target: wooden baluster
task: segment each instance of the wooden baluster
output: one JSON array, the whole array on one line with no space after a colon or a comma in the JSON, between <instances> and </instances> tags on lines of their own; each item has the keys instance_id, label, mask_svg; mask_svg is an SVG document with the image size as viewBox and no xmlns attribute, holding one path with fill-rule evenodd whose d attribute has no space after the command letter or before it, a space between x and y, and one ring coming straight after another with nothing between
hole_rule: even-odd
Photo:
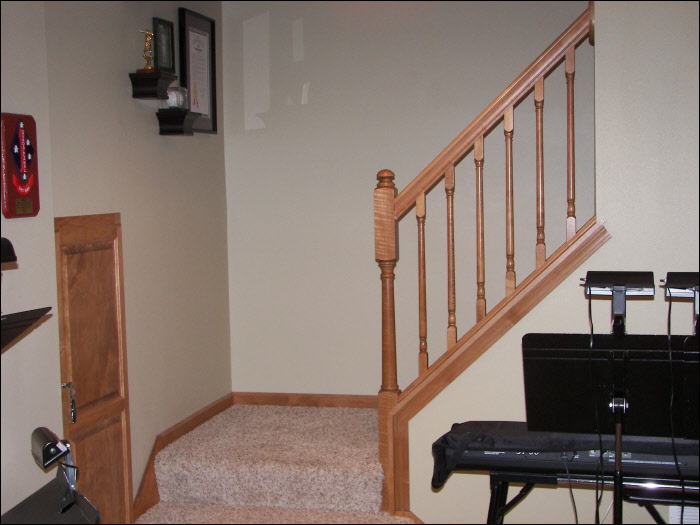
<instances>
[{"instance_id":1,"label":"wooden baluster","mask_svg":"<svg viewBox=\"0 0 700 525\"><path fill-rule=\"evenodd\" d=\"M575 49L573 46L566 52L565 71L567 87L567 221L566 226L567 240L569 240L575 235L576 231L575 200L575 147L574 142L575 138L574 119L574 86L575 64Z\"/></svg>"},{"instance_id":2,"label":"wooden baluster","mask_svg":"<svg viewBox=\"0 0 700 525\"><path fill-rule=\"evenodd\" d=\"M516 277L514 269L514 218L513 195L513 163L512 150L513 128L513 106L509 106L504 115L504 125L506 164L506 295L509 295L515 291L516 285Z\"/></svg>"},{"instance_id":3,"label":"wooden baluster","mask_svg":"<svg viewBox=\"0 0 700 525\"><path fill-rule=\"evenodd\" d=\"M425 225L426 217L425 194L421 193L416 201L416 215L418 230L418 262L419 266L418 270L419 282L419 357L418 361L419 377L424 375L428 371L427 332L426 280L425 249Z\"/></svg>"},{"instance_id":4,"label":"wooden baluster","mask_svg":"<svg viewBox=\"0 0 700 525\"><path fill-rule=\"evenodd\" d=\"M445 188L447 203L447 232L448 254L448 317L447 340L447 349L456 344L457 339L456 316L455 279L455 262L454 239L454 214L453 205L455 184L454 169L454 165L450 165L445 174Z\"/></svg>"},{"instance_id":5,"label":"wooden baluster","mask_svg":"<svg viewBox=\"0 0 700 525\"><path fill-rule=\"evenodd\" d=\"M543 116L544 94L544 77L540 77L535 84L536 131L536 176L537 224L536 257L536 267L539 268L546 262L545 231L544 192L544 164L543 141Z\"/></svg>"},{"instance_id":6,"label":"wooden baluster","mask_svg":"<svg viewBox=\"0 0 700 525\"><path fill-rule=\"evenodd\" d=\"M382 170L377 175L378 183L374 193L375 251L375 258L381 270L382 294L382 384L380 392L398 392L397 375L395 318L394 290L395 268L399 257L398 250L398 225L394 214L397 191L393 181L394 175L390 170Z\"/></svg>"},{"instance_id":7,"label":"wooden baluster","mask_svg":"<svg viewBox=\"0 0 700 525\"><path fill-rule=\"evenodd\" d=\"M483 165L484 161L483 152L483 134L476 139L474 146L474 157L476 176L476 238L477 244L476 248L477 260L477 290L476 311L477 323L486 316L485 286L485 269L484 246L484 207L483 184Z\"/></svg>"}]
</instances>

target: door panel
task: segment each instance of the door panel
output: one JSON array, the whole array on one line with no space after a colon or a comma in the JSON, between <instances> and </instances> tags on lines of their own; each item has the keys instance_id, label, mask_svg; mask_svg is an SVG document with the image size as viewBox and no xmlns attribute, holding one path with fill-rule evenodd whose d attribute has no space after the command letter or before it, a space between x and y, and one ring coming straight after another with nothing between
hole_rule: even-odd
<instances>
[{"instance_id":1,"label":"door panel","mask_svg":"<svg viewBox=\"0 0 700 525\"><path fill-rule=\"evenodd\" d=\"M69 308L69 330L71 347L90 351L72 353L72 369L74 374L85 377L96 376L100 380L81 385L80 392L75 396L78 410L83 406L115 392L120 392L119 371L118 317L113 305L118 304L115 295L118 290L114 281L113 262L114 255L111 243L91 243L78 247L72 246L64 248L63 255L67 272L67 285L70 293Z\"/></svg>"},{"instance_id":2,"label":"door panel","mask_svg":"<svg viewBox=\"0 0 700 525\"><path fill-rule=\"evenodd\" d=\"M102 523L128 523L133 522L130 435L122 260L121 225L119 213L101 215L55 218L59 322L62 383L73 383L76 420L72 422L69 389L63 389L62 397L63 407L64 437L73 445L73 459L78 468L77 488L99 509Z\"/></svg>"},{"instance_id":3,"label":"door panel","mask_svg":"<svg viewBox=\"0 0 700 525\"><path fill-rule=\"evenodd\" d=\"M125 464L124 449L121 443L122 428L121 419L118 415L101 421L89 432L75 436L71 440L72 445L79 452L74 459L80 470L77 486L79 491L86 495L101 513L101 523L114 523L120 521L120 516L127 516L128 510L123 494L125 483L125 473L123 468L118 468ZM100 487L97 491L83 487L89 487Z\"/></svg>"}]
</instances>

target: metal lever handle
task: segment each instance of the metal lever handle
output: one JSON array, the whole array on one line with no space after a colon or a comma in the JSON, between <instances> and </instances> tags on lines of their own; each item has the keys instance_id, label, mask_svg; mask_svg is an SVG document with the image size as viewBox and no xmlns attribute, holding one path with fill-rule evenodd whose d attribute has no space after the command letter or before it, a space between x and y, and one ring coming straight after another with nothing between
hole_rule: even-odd
<instances>
[{"instance_id":1,"label":"metal lever handle","mask_svg":"<svg viewBox=\"0 0 700 525\"><path fill-rule=\"evenodd\" d=\"M71 413L71 422L74 424L76 421L76 408L74 398L75 391L73 382L61 383L62 388L69 388L70 405Z\"/></svg>"}]
</instances>

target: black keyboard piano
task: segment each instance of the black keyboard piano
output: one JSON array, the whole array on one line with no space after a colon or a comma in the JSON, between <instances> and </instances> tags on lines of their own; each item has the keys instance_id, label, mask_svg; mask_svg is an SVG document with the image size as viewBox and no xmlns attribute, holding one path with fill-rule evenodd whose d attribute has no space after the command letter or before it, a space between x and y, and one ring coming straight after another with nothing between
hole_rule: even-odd
<instances>
[{"instance_id":1,"label":"black keyboard piano","mask_svg":"<svg viewBox=\"0 0 700 525\"><path fill-rule=\"evenodd\" d=\"M434 466L432 485L436 490L442 487L452 471L480 471L490 473L492 494L487 523L502 523L504 515L527 494L535 484L550 484L567 483L584 484L601 483L610 489L614 475L615 435L603 435L528 431L526 422L474 421L455 425L433 444ZM662 438L624 435L622 439L622 463L624 498L644 506L658 522L660 517L654 508L654 503L698 505L698 440ZM508 482L525 483L524 490L510 503L506 504Z\"/></svg>"}]
</instances>

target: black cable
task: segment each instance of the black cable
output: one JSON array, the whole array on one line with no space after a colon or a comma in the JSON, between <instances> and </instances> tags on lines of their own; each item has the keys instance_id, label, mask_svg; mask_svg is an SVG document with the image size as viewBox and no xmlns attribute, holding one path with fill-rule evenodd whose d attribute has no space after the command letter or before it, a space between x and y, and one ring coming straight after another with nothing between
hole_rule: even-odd
<instances>
[{"instance_id":1,"label":"black cable","mask_svg":"<svg viewBox=\"0 0 700 525\"><path fill-rule=\"evenodd\" d=\"M670 418L671 440L674 462L681 486L681 512L680 523L684 523L685 484L679 464L676 451L674 421L673 413L674 401L674 391L675 393L673 368L672 349L671 322L671 308L673 300L671 289L666 288L669 298L669 302L667 318L667 335L669 362L671 389L670 402Z\"/></svg>"},{"instance_id":2,"label":"black cable","mask_svg":"<svg viewBox=\"0 0 700 525\"><path fill-rule=\"evenodd\" d=\"M599 511L604 491L604 473L603 450L602 437L599 430L599 420L598 407L596 402L594 378L593 377L593 362L594 332L592 316L592 296L590 287L587 287L588 293L588 314L590 331L589 348L589 370L591 386L591 398L593 399L595 419L595 431L598 436L599 442L599 459L598 466L596 470L595 491L596 497L595 520L596 525L600 523L600 516ZM599 494L599 473L601 482Z\"/></svg>"},{"instance_id":3,"label":"black cable","mask_svg":"<svg viewBox=\"0 0 700 525\"><path fill-rule=\"evenodd\" d=\"M79 469L77 466L65 463L66 462L60 462L59 460L58 464L61 465L66 468L71 468L75 470L76 472L76 480L78 475Z\"/></svg>"},{"instance_id":4,"label":"black cable","mask_svg":"<svg viewBox=\"0 0 700 525\"><path fill-rule=\"evenodd\" d=\"M578 525L579 521L578 518L577 509L573 492L571 479L570 474L568 468L566 457L562 457L563 461L565 467L568 480L569 489L570 497L573 506L575 517L575 523ZM577 454L573 454L572 461L575 456Z\"/></svg>"}]
</instances>

